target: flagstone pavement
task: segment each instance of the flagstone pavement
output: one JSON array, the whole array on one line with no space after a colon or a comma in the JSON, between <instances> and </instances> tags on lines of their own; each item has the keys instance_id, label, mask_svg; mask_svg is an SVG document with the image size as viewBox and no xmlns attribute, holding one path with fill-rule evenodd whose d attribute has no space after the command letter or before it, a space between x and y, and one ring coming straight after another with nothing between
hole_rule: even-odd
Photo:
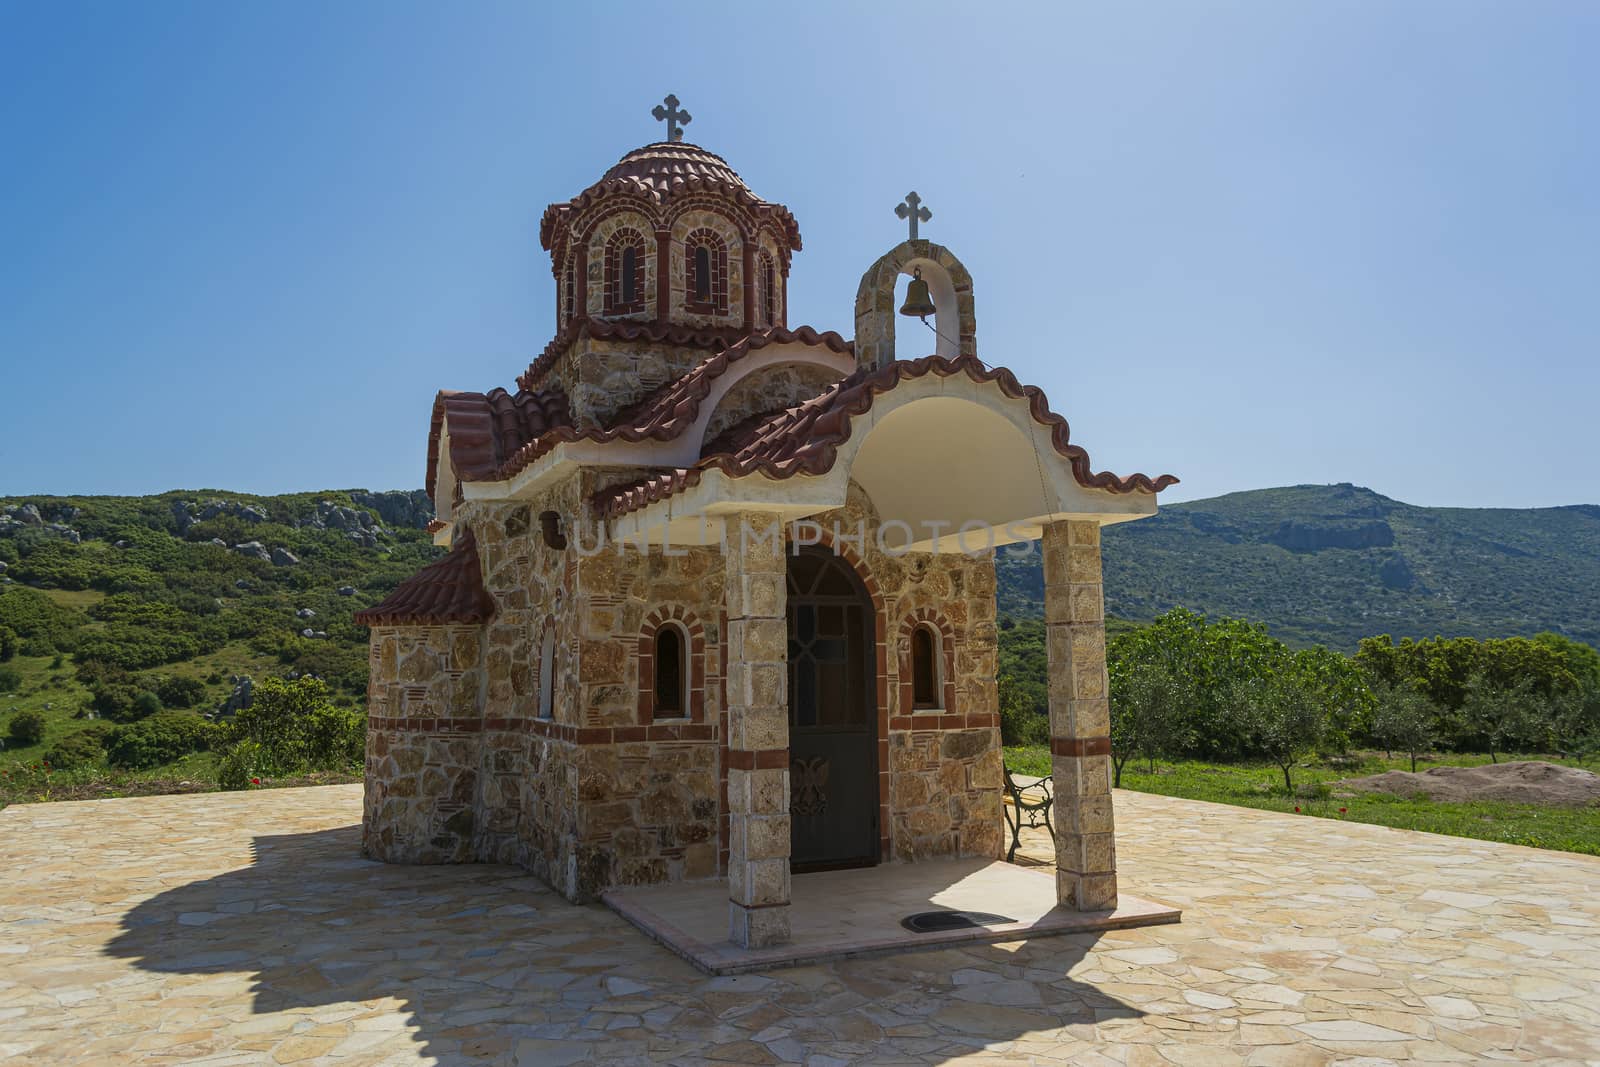
<instances>
[{"instance_id":1,"label":"flagstone pavement","mask_svg":"<svg viewBox=\"0 0 1600 1067\"><path fill-rule=\"evenodd\" d=\"M1183 907L1181 925L915 953L722 978L701 975L600 906L571 906L522 872L498 866L390 867L358 857L360 786L14 806L0 813L0 1055L21 1063L777 1063L1378 1064L1398 1061L1600 1063L1600 859L1123 792L1116 793L1122 884L1138 894ZM1049 858L1043 835L1028 842L1035 858Z\"/></svg>"}]
</instances>

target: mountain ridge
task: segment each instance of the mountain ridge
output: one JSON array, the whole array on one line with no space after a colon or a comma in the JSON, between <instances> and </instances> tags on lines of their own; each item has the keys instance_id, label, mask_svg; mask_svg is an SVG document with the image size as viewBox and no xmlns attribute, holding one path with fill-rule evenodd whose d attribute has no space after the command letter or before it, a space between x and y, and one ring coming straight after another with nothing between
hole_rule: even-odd
<instances>
[{"instance_id":1,"label":"mountain ridge","mask_svg":"<svg viewBox=\"0 0 1600 1067\"><path fill-rule=\"evenodd\" d=\"M1385 633L1398 637L1531 635L1548 629L1600 647L1600 505L1580 504L1526 509L1421 507L1349 483L1249 490L1165 506L1152 518L1110 527L1103 534L1107 614L1136 621L1147 620L1174 606L1260 621L1292 644L1320 643L1351 652L1361 637ZM1000 552L1000 612L1024 618L1040 613L1043 593L1037 558L1009 559Z\"/></svg>"}]
</instances>

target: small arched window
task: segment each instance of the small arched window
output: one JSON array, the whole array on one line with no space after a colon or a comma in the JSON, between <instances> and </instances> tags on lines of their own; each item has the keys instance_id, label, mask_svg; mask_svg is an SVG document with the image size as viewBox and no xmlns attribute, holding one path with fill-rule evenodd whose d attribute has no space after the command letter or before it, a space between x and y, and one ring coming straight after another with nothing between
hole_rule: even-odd
<instances>
[{"instance_id":1,"label":"small arched window","mask_svg":"<svg viewBox=\"0 0 1600 1067\"><path fill-rule=\"evenodd\" d=\"M694 297L697 302L705 303L711 301L712 286L710 249L703 245L696 248L694 252Z\"/></svg>"},{"instance_id":2,"label":"small arched window","mask_svg":"<svg viewBox=\"0 0 1600 1067\"><path fill-rule=\"evenodd\" d=\"M932 629L925 625L916 627L911 636L911 658L913 690L913 709L932 709L940 706L939 699L938 641Z\"/></svg>"},{"instance_id":3,"label":"small arched window","mask_svg":"<svg viewBox=\"0 0 1600 1067\"><path fill-rule=\"evenodd\" d=\"M729 311L728 282L728 255L726 243L713 229L700 228L687 235L685 246L686 260L686 309L692 313L724 315Z\"/></svg>"},{"instance_id":4,"label":"small arched window","mask_svg":"<svg viewBox=\"0 0 1600 1067\"><path fill-rule=\"evenodd\" d=\"M554 703L555 665L556 636L554 620L550 619L546 624L540 648L538 677L539 685L538 717L542 719L553 719Z\"/></svg>"},{"instance_id":5,"label":"small arched window","mask_svg":"<svg viewBox=\"0 0 1600 1067\"><path fill-rule=\"evenodd\" d=\"M564 287L563 322L571 322L575 314L575 269L570 263L565 270Z\"/></svg>"},{"instance_id":6,"label":"small arched window","mask_svg":"<svg viewBox=\"0 0 1600 1067\"><path fill-rule=\"evenodd\" d=\"M776 324L776 276L772 258L767 252L762 252L758 259L757 290L757 324L770 327Z\"/></svg>"},{"instance_id":7,"label":"small arched window","mask_svg":"<svg viewBox=\"0 0 1600 1067\"><path fill-rule=\"evenodd\" d=\"M645 242L643 235L637 230L626 228L615 232L607 242L605 254L605 288L604 311L607 315L632 314L646 310L644 266Z\"/></svg>"},{"instance_id":8,"label":"small arched window","mask_svg":"<svg viewBox=\"0 0 1600 1067\"><path fill-rule=\"evenodd\" d=\"M621 299L623 303L631 303L636 299L639 291L638 268L638 249L634 246L628 246L623 250L622 261Z\"/></svg>"},{"instance_id":9,"label":"small arched window","mask_svg":"<svg viewBox=\"0 0 1600 1067\"><path fill-rule=\"evenodd\" d=\"M663 625L655 635L654 658L654 718L682 718L688 714L688 703L686 698L687 666L686 650L687 645L682 631L676 625Z\"/></svg>"}]
</instances>

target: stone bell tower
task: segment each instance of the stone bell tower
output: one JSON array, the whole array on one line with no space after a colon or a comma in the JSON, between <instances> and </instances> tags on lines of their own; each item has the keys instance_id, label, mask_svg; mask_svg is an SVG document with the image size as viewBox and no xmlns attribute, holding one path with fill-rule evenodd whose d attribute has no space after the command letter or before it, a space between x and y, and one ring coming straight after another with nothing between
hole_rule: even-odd
<instances>
[{"instance_id":1,"label":"stone bell tower","mask_svg":"<svg viewBox=\"0 0 1600 1067\"><path fill-rule=\"evenodd\" d=\"M927 348L931 342L934 354L948 359L976 355L974 298L971 274L950 250L918 236L918 223L929 221L933 216L914 190L896 209L896 214L909 222L909 238L876 261L862 277L855 302L855 350L860 367L879 368L898 359L907 359L929 354ZM914 344L908 341L897 353L895 322L895 288L901 274L910 275L926 283L929 296L936 311L936 332Z\"/></svg>"}]
</instances>

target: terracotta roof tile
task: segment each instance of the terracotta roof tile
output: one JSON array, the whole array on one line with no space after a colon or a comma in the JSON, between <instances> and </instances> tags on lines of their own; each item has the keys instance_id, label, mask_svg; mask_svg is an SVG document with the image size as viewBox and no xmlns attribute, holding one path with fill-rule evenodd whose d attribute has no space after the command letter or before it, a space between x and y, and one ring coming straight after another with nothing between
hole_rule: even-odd
<instances>
[{"instance_id":1,"label":"terracotta roof tile","mask_svg":"<svg viewBox=\"0 0 1600 1067\"><path fill-rule=\"evenodd\" d=\"M512 435L499 439L499 461L491 468L480 461L485 452L477 431L479 423L469 410L470 443L465 454L457 448L455 408L449 408L452 457L456 462L458 474L465 480L502 479L512 477L561 443L582 440L605 444L614 441L673 440L695 422L700 403L709 392L712 382L745 356L769 345L796 343L825 347L844 355L852 351L851 344L834 331L819 332L805 325L794 330L776 326L754 334L739 330L737 343L727 344L692 368L688 373L623 411L609 428L575 427L565 406L560 409L561 419L550 422L545 430L508 448ZM632 335L620 329L615 332L630 339L670 335L685 328L627 323ZM439 425L437 418L430 439L430 456L436 456ZM463 460L472 465L470 475L462 465Z\"/></svg>"},{"instance_id":2,"label":"terracotta roof tile","mask_svg":"<svg viewBox=\"0 0 1600 1067\"><path fill-rule=\"evenodd\" d=\"M582 338L657 343L719 351L771 331L752 332L744 327L709 327L624 320L610 320L584 317L575 319L560 330L517 380L520 391L535 390L558 358L573 342ZM832 331L820 333L803 325L790 332L781 327L771 328L786 336L785 340L816 338L837 350L852 351L852 344Z\"/></svg>"},{"instance_id":3,"label":"terracotta roof tile","mask_svg":"<svg viewBox=\"0 0 1600 1067\"><path fill-rule=\"evenodd\" d=\"M495 612L495 603L482 584L479 559L472 530L468 527L457 537L451 551L442 559L428 565L400 584L379 604L355 614L355 623L368 626L468 624L485 623Z\"/></svg>"},{"instance_id":4,"label":"terracotta roof tile","mask_svg":"<svg viewBox=\"0 0 1600 1067\"><path fill-rule=\"evenodd\" d=\"M606 489L593 496L592 505L599 515L613 518L684 490L698 482L701 471L714 468L736 477L759 473L779 480L796 474L821 475L833 467L839 445L850 439L851 419L870 410L876 396L894 389L900 382L935 374L945 378L962 372L977 383L991 383L1012 399L1026 399L1033 419L1050 429L1054 449L1068 460L1075 479L1085 487L1119 493L1141 491L1156 493L1179 481L1175 476L1117 475L1092 470L1086 450L1071 443L1067 420L1050 410L1043 391L1033 386L1024 386L1005 368L988 368L971 355L949 359L931 356L911 361L898 361L876 370L862 369L804 404L750 420L709 443L696 468L662 471L640 481Z\"/></svg>"},{"instance_id":5,"label":"terracotta roof tile","mask_svg":"<svg viewBox=\"0 0 1600 1067\"><path fill-rule=\"evenodd\" d=\"M555 245L559 220L580 213L601 200L614 197L633 198L655 206L682 195L709 192L725 195L758 218L770 218L776 221L791 250L801 250L801 240L797 223L786 208L763 200L755 195L725 160L700 146L685 142L656 142L631 151L604 174L600 180L567 202L549 205L540 223L541 246L548 251Z\"/></svg>"},{"instance_id":6,"label":"terracotta roof tile","mask_svg":"<svg viewBox=\"0 0 1600 1067\"><path fill-rule=\"evenodd\" d=\"M430 499L434 498L441 434L448 419L451 463L462 482L492 478L501 464L530 441L558 426L571 426L570 408L565 393L555 388L534 393L520 390L515 395L497 387L488 393L440 391L435 400L431 419L425 488Z\"/></svg>"}]
</instances>

